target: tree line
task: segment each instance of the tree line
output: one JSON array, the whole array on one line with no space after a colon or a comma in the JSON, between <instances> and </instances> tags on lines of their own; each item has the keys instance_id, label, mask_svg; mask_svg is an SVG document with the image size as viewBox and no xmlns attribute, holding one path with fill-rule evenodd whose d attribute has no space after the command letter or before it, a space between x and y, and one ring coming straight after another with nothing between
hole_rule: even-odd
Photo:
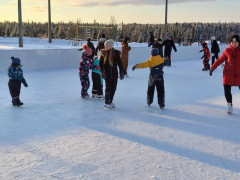
<instances>
[{"instance_id":1,"label":"tree line","mask_svg":"<svg viewBox=\"0 0 240 180\"><path fill-rule=\"evenodd\" d=\"M112 38L120 42L123 37L128 36L131 42L147 42L149 32L153 32L153 33L156 38L161 37L164 32L164 24L146 24L130 23L126 24L122 23L121 24L92 23L82 23L79 21L75 22L70 22L66 23L64 22L52 23L52 37L58 39L85 39L89 37L93 39L98 39L99 35L105 33L107 38ZM172 36L175 42L196 42L200 39L204 41L205 40L209 40L212 36L216 36L218 40L225 43L229 42L232 35L235 34L240 34L240 23L169 23L168 26L168 34ZM33 21L31 22L23 22L23 36L28 37L48 38L48 23L38 23ZM18 22L12 22L6 21L4 22L0 22L0 37L18 37Z\"/></svg>"}]
</instances>

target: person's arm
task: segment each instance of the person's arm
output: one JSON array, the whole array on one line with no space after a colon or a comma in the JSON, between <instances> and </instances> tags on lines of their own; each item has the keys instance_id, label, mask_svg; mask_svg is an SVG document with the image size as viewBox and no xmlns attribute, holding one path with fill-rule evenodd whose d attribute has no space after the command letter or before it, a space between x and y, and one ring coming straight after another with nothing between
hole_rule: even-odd
<instances>
[{"instance_id":1,"label":"person's arm","mask_svg":"<svg viewBox=\"0 0 240 180\"><path fill-rule=\"evenodd\" d=\"M148 60L142 63L137 64L136 63L135 68L145 68L150 67L150 57Z\"/></svg>"},{"instance_id":2,"label":"person's arm","mask_svg":"<svg viewBox=\"0 0 240 180\"><path fill-rule=\"evenodd\" d=\"M177 50L173 40L172 39L171 44L175 52L177 52Z\"/></svg>"},{"instance_id":3,"label":"person's arm","mask_svg":"<svg viewBox=\"0 0 240 180\"><path fill-rule=\"evenodd\" d=\"M223 53L215 62L211 67L211 69L215 70L216 68L226 60L227 60L226 51L226 49Z\"/></svg>"},{"instance_id":4,"label":"person's arm","mask_svg":"<svg viewBox=\"0 0 240 180\"><path fill-rule=\"evenodd\" d=\"M95 50L95 54L96 56L99 49L99 41Z\"/></svg>"}]
</instances>

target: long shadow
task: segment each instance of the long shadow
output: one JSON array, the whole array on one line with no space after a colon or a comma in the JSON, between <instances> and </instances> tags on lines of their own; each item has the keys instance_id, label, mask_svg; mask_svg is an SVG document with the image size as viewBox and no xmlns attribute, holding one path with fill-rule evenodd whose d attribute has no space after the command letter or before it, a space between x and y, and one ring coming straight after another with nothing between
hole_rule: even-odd
<instances>
[{"instance_id":1,"label":"long shadow","mask_svg":"<svg viewBox=\"0 0 240 180\"><path fill-rule=\"evenodd\" d=\"M152 116L151 114L141 114L136 117L133 112L131 113L127 111L123 114L121 109L111 112L102 111L102 102L96 102L92 103L89 101L85 103L74 103L69 107L67 103L64 103L56 107L51 104L42 104L34 108L24 107L21 109L13 109L14 112L8 120L14 119L15 122L10 124L15 130L19 125L19 132L10 139L6 137L9 132L1 134L1 143L19 143L31 137L51 134L72 129L78 127L85 127L100 132L141 144L153 148L164 151L194 160L205 163L209 165L240 173L240 162L238 162L210 154L170 144L170 143L163 142L129 133L120 131L114 128L112 129L105 126L107 125L117 123L122 119L126 117L132 121L138 121L146 123L150 123L158 126L162 126L202 135L239 143L239 136L234 138L237 135L231 134L232 130L227 131L226 135L223 134L224 128L207 127L206 125L196 124L159 117ZM177 116L178 118L195 117L187 119L194 121L199 118L203 118L203 116L193 114L174 110L165 113L166 116ZM99 103L99 109L95 109L95 113L86 116L84 112L89 110L89 108L96 108L96 103ZM38 108L44 109L44 111L39 112L44 119L38 118L36 114L38 112ZM25 114L27 112L30 114L25 119L21 119L18 123L18 118ZM77 113L73 116L72 114L64 114L67 112L72 113ZM160 115L160 112L155 113L156 115ZM21 126L25 126L21 131ZM67 110L71 108L71 112ZM106 113L102 116L101 113ZM106 118L103 121L102 117ZM77 112L79 108L81 111ZM121 119L117 118L118 115ZM149 117L155 117L152 119ZM11 127L7 128L11 130Z\"/></svg>"},{"instance_id":2,"label":"long shadow","mask_svg":"<svg viewBox=\"0 0 240 180\"><path fill-rule=\"evenodd\" d=\"M238 162L224 158L210 154L209 154L195 150L189 149L182 147L176 146L168 143L156 141L156 140L145 137L141 137L137 135L126 132L119 131L115 129L111 129L106 127L103 127L99 128L95 126L86 126L86 128L89 128L95 130L99 132L106 133L113 136L131 141L137 143L153 148L167 152L180 156L190 159L198 161L209 165L212 166L240 173L240 162Z\"/></svg>"},{"instance_id":3,"label":"long shadow","mask_svg":"<svg viewBox=\"0 0 240 180\"><path fill-rule=\"evenodd\" d=\"M187 112L177 111L179 110L170 109L172 110L167 110L163 112L159 110L141 112L141 116L136 117L138 118L130 119L133 121L137 121L146 123L150 123L156 125L170 128L183 131L210 137L217 139L220 139L240 144L240 122L233 122L229 123L228 121L205 115L200 115ZM206 124L209 123L209 125ZM130 113L132 112L127 112Z\"/></svg>"}]
</instances>

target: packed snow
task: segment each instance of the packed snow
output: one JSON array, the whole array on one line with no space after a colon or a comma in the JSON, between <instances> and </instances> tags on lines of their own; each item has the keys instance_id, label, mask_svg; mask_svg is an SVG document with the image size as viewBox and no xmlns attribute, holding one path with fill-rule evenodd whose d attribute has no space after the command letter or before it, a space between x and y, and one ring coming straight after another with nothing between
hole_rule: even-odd
<instances>
[{"instance_id":1,"label":"packed snow","mask_svg":"<svg viewBox=\"0 0 240 180\"><path fill-rule=\"evenodd\" d=\"M222 67L215 70L211 78L208 72L200 71L203 67L200 50L202 46L177 46L178 52L172 52L173 60L171 67L164 67L165 94L166 104L165 109L161 110L157 103L156 91L153 105L149 108L146 103L146 94L148 81L149 69L137 69L133 72L131 68L135 63L142 62L148 59L150 55L150 49L146 44L130 43L131 47L128 72L129 77L119 81L114 99L116 108L110 111L104 110L104 100L82 99L80 94L81 86L78 74L79 63L81 52L77 50L81 46L73 46L67 41L54 40L52 44L48 44L46 40L24 38L24 48L18 48L18 41L13 38L0 38L0 153L0 179L12 180L30 179L107 180L131 180L135 179L148 180L178 180L227 179L236 180L240 179L240 95L238 87L232 87L234 111L232 115L227 114L227 106L224 96L222 82ZM10 63L10 56L21 57L24 75L29 87L22 86L21 93L21 99L25 104L21 107L13 107L7 84L8 79L6 71ZM228 45L220 45L221 53ZM92 87L88 88L90 95Z\"/></svg>"}]
</instances>

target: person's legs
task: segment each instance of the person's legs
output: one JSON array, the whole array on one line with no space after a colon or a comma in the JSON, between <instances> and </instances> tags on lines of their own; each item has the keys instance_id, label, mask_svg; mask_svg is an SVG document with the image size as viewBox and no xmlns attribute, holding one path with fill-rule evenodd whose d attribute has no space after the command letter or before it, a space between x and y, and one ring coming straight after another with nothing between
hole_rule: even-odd
<instances>
[{"instance_id":1,"label":"person's legs","mask_svg":"<svg viewBox=\"0 0 240 180\"><path fill-rule=\"evenodd\" d=\"M111 94L110 96L111 92L111 79L105 79L105 104L111 104L110 100L111 98Z\"/></svg>"},{"instance_id":2,"label":"person's legs","mask_svg":"<svg viewBox=\"0 0 240 180\"><path fill-rule=\"evenodd\" d=\"M92 80L93 84L92 91L92 97L97 97L98 93L98 75L97 77L98 74L94 72L92 72Z\"/></svg>"},{"instance_id":3,"label":"person's legs","mask_svg":"<svg viewBox=\"0 0 240 180\"><path fill-rule=\"evenodd\" d=\"M149 76L148 86L147 95L147 103L148 105L152 104L154 95L155 85L155 81L154 76L153 78L150 74Z\"/></svg>"},{"instance_id":4,"label":"person's legs","mask_svg":"<svg viewBox=\"0 0 240 180\"><path fill-rule=\"evenodd\" d=\"M231 89L231 85L224 85L224 92L227 103L231 103L232 105L232 98Z\"/></svg>"},{"instance_id":5,"label":"person's legs","mask_svg":"<svg viewBox=\"0 0 240 180\"><path fill-rule=\"evenodd\" d=\"M215 61L215 56L216 55L212 56L212 64L210 65L213 65Z\"/></svg>"},{"instance_id":6,"label":"person's legs","mask_svg":"<svg viewBox=\"0 0 240 180\"><path fill-rule=\"evenodd\" d=\"M82 89L81 90L81 94L82 98L84 98L88 96L87 90L88 90L90 84L89 83L89 79L88 75L87 75L82 76L81 74L80 78Z\"/></svg>"},{"instance_id":7,"label":"person's legs","mask_svg":"<svg viewBox=\"0 0 240 180\"><path fill-rule=\"evenodd\" d=\"M111 84L110 99L110 105L112 102L116 91L118 79L117 78L113 78L115 79L112 79Z\"/></svg>"},{"instance_id":8,"label":"person's legs","mask_svg":"<svg viewBox=\"0 0 240 180\"><path fill-rule=\"evenodd\" d=\"M19 95L20 97L21 82L17 80L10 80L8 83L10 94L12 98L12 104L15 105L19 106L23 104L20 100Z\"/></svg>"},{"instance_id":9,"label":"person's legs","mask_svg":"<svg viewBox=\"0 0 240 180\"><path fill-rule=\"evenodd\" d=\"M224 85L224 89L225 97L227 102L228 108L227 112L230 113L232 113L233 110L232 101L231 86L232 85Z\"/></svg>"},{"instance_id":10,"label":"person's legs","mask_svg":"<svg viewBox=\"0 0 240 180\"><path fill-rule=\"evenodd\" d=\"M157 78L156 81L156 85L158 96L158 103L160 107L160 108L164 108L165 104L165 96L164 81L163 76L161 76Z\"/></svg>"}]
</instances>

